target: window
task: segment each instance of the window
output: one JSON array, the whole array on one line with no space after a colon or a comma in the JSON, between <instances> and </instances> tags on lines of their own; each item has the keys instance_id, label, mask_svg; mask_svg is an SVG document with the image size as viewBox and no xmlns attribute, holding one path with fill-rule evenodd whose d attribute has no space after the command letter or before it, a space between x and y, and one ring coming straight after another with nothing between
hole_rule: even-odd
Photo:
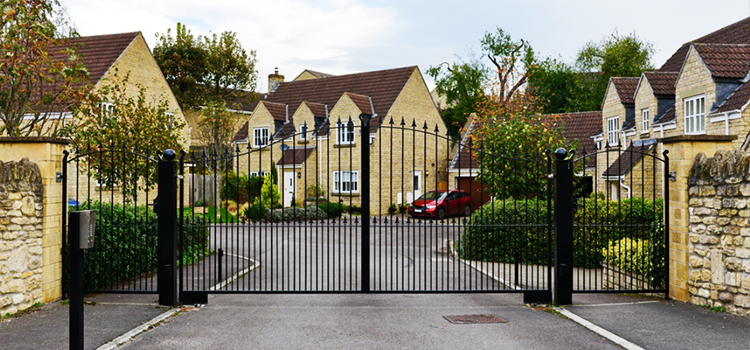
<instances>
[{"instance_id":1,"label":"window","mask_svg":"<svg viewBox=\"0 0 750 350\"><path fill-rule=\"evenodd\" d=\"M340 193L358 193L358 171L334 171L333 174L334 183L333 186L333 191Z\"/></svg>"},{"instance_id":2,"label":"window","mask_svg":"<svg viewBox=\"0 0 750 350\"><path fill-rule=\"evenodd\" d=\"M615 146L619 145L619 117L613 117L608 119L607 120L607 141L610 146Z\"/></svg>"},{"instance_id":3,"label":"window","mask_svg":"<svg viewBox=\"0 0 750 350\"><path fill-rule=\"evenodd\" d=\"M641 110L642 118L642 133L645 133L649 131L649 109L647 108Z\"/></svg>"},{"instance_id":4,"label":"window","mask_svg":"<svg viewBox=\"0 0 750 350\"><path fill-rule=\"evenodd\" d=\"M255 128L253 134L253 147L258 148L258 147L262 147L268 145L268 138L269 130L266 126L265 128Z\"/></svg>"},{"instance_id":5,"label":"window","mask_svg":"<svg viewBox=\"0 0 750 350\"><path fill-rule=\"evenodd\" d=\"M105 102L100 103L99 120L100 124L104 124L104 121L108 118L113 116L115 112L115 105L111 103Z\"/></svg>"},{"instance_id":6,"label":"window","mask_svg":"<svg viewBox=\"0 0 750 350\"><path fill-rule=\"evenodd\" d=\"M685 125L685 134L701 134L705 133L705 96L703 95L684 99Z\"/></svg>"},{"instance_id":7,"label":"window","mask_svg":"<svg viewBox=\"0 0 750 350\"><path fill-rule=\"evenodd\" d=\"M307 141L307 135L308 129L307 124L304 124L300 126L299 131L299 140L302 141Z\"/></svg>"},{"instance_id":8,"label":"window","mask_svg":"<svg viewBox=\"0 0 750 350\"><path fill-rule=\"evenodd\" d=\"M337 144L353 144L355 135L354 131L354 127L353 123L337 122Z\"/></svg>"}]
</instances>

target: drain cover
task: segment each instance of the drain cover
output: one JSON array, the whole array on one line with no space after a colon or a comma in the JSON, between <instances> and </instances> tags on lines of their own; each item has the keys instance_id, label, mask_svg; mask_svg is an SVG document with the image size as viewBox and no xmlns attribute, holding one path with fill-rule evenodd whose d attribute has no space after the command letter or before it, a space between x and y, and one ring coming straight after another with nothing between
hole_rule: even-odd
<instances>
[{"instance_id":1,"label":"drain cover","mask_svg":"<svg viewBox=\"0 0 750 350\"><path fill-rule=\"evenodd\" d=\"M494 315L488 314L482 314L478 315L458 315L442 316L447 320L452 323L457 324L468 324L491 323L507 323L508 321Z\"/></svg>"}]
</instances>

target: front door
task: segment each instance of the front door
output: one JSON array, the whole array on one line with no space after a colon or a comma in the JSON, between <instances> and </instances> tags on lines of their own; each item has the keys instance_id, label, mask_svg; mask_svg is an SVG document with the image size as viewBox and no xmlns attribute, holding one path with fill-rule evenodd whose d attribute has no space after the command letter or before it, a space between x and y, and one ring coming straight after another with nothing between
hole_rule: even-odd
<instances>
[{"instance_id":1,"label":"front door","mask_svg":"<svg viewBox=\"0 0 750 350\"><path fill-rule=\"evenodd\" d=\"M296 186L296 180L294 171L285 171L283 176L284 180L283 189L283 207L290 207L293 203Z\"/></svg>"}]
</instances>

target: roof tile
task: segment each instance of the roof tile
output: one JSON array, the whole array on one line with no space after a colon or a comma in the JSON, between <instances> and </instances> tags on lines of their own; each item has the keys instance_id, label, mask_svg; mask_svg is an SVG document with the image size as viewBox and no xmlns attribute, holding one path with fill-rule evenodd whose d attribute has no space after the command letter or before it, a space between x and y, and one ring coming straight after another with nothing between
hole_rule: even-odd
<instances>
[{"instance_id":1,"label":"roof tile","mask_svg":"<svg viewBox=\"0 0 750 350\"><path fill-rule=\"evenodd\" d=\"M615 86L615 88L622 103L634 103L634 96L636 88L640 79L639 77L611 77L612 80Z\"/></svg>"},{"instance_id":2,"label":"roof tile","mask_svg":"<svg viewBox=\"0 0 750 350\"><path fill-rule=\"evenodd\" d=\"M662 65L659 71L663 71L678 72L682 66L691 44L696 43L738 44L750 44L750 17L744 19L717 30L704 36L684 44Z\"/></svg>"},{"instance_id":3,"label":"roof tile","mask_svg":"<svg viewBox=\"0 0 750 350\"><path fill-rule=\"evenodd\" d=\"M655 95L675 95L675 85L677 77L679 73L677 72L668 72L654 71L652 72L644 72L644 76L645 76L652 90Z\"/></svg>"},{"instance_id":4,"label":"roof tile","mask_svg":"<svg viewBox=\"0 0 750 350\"><path fill-rule=\"evenodd\" d=\"M750 100L750 81L747 81L737 88L732 95L723 102L716 111L716 113L729 112L729 111L738 110L745 106Z\"/></svg>"}]
</instances>

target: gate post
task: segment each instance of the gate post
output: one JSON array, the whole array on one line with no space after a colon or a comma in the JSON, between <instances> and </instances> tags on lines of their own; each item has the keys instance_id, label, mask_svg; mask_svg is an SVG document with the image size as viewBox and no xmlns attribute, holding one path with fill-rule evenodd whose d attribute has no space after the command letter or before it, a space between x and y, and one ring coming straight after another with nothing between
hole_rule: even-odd
<instances>
[{"instance_id":1,"label":"gate post","mask_svg":"<svg viewBox=\"0 0 750 350\"><path fill-rule=\"evenodd\" d=\"M361 170L362 176L361 180L362 186L361 196L362 222L361 240L362 244L361 249L361 267L362 271L361 286L361 292L370 292L370 144L369 140L370 132L370 122L373 116L368 114L363 113L359 116L362 124L361 135Z\"/></svg>"},{"instance_id":2,"label":"gate post","mask_svg":"<svg viewBox=\"0 0 750 350\"><path fill-rule=\"evenodd\" d=\"M555 151L555 206L554 210L555 224L554 255L555 264L553 286L553 303L560 305L567 305L572 303L573 280L573 239L572 235L573 221L573 191L571 162L565 158L569 155L565 149L561 148Z\"/></svg>"},{"instance_id":3,"label":"gate post","mask_svg":"<svg viewBox=\"0 0 750 350\"><path fill-rule=\"evenodd\" d=\"M159 297L159 305L178 306L178 297L176 267L176 214L177 210L176 193L176 164L175 160L176 154L174 150L169 149L164 152L158 166L158 206L157 210L158 220L158 269L157 286Z\"/></svg>"}]
</instances>

